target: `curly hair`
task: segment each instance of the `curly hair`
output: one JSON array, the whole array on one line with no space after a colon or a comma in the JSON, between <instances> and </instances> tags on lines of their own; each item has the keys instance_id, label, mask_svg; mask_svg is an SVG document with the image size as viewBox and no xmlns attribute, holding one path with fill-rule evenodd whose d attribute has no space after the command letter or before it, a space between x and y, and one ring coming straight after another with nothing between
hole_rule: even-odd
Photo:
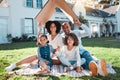
<instances>
[{"instance_id":1,"label":"curly hair","mask_svg":"<svg viewBox=\"0 0 120 80\"><path fill-rule=\"evenodd\" d=\"M56 33L59 33L61 29L61 24L57 21L48 21L47 23L46 21L45 28L46 28L48 33L51 34L50 27L52 23L54 23L56 27Z\"/></svg>"},{"instance_id":2,"label":"curly hair","mask_svg":"<svg viewBox=\"0 0 120 80\"><path fill-rule=\"evenodd\" d=\"M79 41L77 37L74 33L70 33L65 37L64 44L67 45L68 45L67 41L69 37L73 39L74 43L73 46L78 46L79 45Z\"/></svg>"}]
</instances>

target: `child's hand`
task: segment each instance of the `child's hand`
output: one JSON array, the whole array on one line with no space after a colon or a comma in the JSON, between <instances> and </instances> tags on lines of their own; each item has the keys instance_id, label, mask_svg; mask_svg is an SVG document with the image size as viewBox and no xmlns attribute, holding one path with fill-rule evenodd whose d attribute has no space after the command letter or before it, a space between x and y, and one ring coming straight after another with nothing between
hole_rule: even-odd
<instances>
[{"instance_id":1,"label":"child's hand","mask_svg":"<svg viewBox=\"0 0 120 80\"><path fill-rule=\"evenodd\" d=\"M56 46L58 47L54 50L59 51L60 50L60 46Z\"/></svg>"},{"instance_id":2,"label":"child's hand","mask_svg":"<svg viewBox=\"0 0 120 80\"><path fill-rule=\"evenodd\" d=\"M52 54L52 58L56 57L56 55L54 54Z\"/></svg>"},{"instance_id":3,"label":"child's hand","mask_svg":"<svg viewBox=\"0 0 120 80\"><path fill-rule=\"evenodd\" d=\"M82 70L80 66L79 66L76 68L76 72L80 73Z\"/></svg>"},{"instance_id":4,"label":"child's hand","mask_svg":"<svg viewBox=\"0 0 120 80\"><path fill-rule=\"evenodd\" d=\"M48 64L49 62L50 61L45 61L45 64Z\"/></svg>"}]
</instances>

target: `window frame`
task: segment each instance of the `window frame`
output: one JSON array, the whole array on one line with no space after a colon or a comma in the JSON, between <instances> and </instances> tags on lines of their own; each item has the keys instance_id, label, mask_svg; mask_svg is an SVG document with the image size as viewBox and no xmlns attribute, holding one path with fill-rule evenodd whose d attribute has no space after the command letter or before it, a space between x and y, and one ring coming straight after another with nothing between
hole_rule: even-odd
<instances>
[{"instance_id":1,"label":"window frame","mask_svg":"<svg viewBox=\"0 0 120 80\"><path fill-rule=\"evenodd\" d=\"M34 25L33 18L25 18L24 21L24 33L27 34L34 34ZM31 20L32 21L31 25L32 24L31 26L26 26L25 23L26 25L25 20ZM32 28L31 33L29 30L27 33L25 29L28 27L31 27Z\"/></svg>"},{"instance_id":2,"label":"window frame","mask_svg":"<svg viewBox=\"0 0 120 80\"><path fill-rule=\"evenodd\" d=\"M30 1L26 0L26 7L33 8L33 0ZM31 3L31 6L28 5L28 3Z\"/></svg>"},{"instance_id":3,"label":"window frame","mask_svg":"<svg viewBox=\"0 0 120 80\"><path fill-rule=\"evenodd\" d=\"M43 3L42 0L36 0L36 8L40 9L41 8L43 7ZM41 6L38 6L39 5Z\"/></svg>"}]
</instances>

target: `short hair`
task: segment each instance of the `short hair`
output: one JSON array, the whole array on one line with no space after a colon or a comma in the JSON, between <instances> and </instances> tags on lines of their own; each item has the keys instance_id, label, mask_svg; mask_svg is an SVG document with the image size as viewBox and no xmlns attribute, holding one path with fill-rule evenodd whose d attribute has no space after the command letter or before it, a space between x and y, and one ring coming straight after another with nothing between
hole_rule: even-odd
<instances>
[{"instance_id":1,"label":"short hair","mask_svg":"<svg viewBox=\"0 0 120 80\"><path fill-rule=\"evenodd\" d=\"M59 33L61 29L61 24L57 21L48 21L47 23L46 21L45 28L46 28L48 33L51 34L50 27L52 23L54 23L56 27L56 33Z\"/></svg>"},{"instance_id":2,"label":"short hair","mask_svg":"<svg viewBox=\"0 0 120 80\"><path fill-rule=\"evenodd\" d=\"M64 22L63 24L62 22L62 27L63 29L64 25L68 24L70 27L71 29L71 26L69 22Z\"/></svg>"},{"instance_id":3,"label":"short hair","mask_svg":"<svg viewBox=\"0 0 120 80\"><path fill-rule=\"evenodd\" d=\"M38 40L40 38L42 37L46 37L44 38L48 39L46 35L44 34L40 35L38 35ZM41 45L38 41L37 39L37 41L36 45L38 46ZM49 42L50 41L46 42L49 43ZM41 37L39 37L39 36L40 36Z\"/></svg>"},{"instance_id":4,"label":"short hair","mask_svg":"<svg viewBox=\"0 0 120 80\"><path fill-rule=\"evenodd\" d=\"M73 47L74 46L78 46L79 45L79 41L77 37L74 33L70 33L65 37L64 44L67 45L68 45L67 40L70 36L74 41Z\"/></svg>"},{"instance_id":5,"label":"short hair","mask_svg":"<svg viewBox=\"0 0 120 80\"><path fill-rule=\"evenodd\" d=\"M63 22L62 25L62 27L67 24L71 25L67 22Z\"/></svg>"}]
</instances>

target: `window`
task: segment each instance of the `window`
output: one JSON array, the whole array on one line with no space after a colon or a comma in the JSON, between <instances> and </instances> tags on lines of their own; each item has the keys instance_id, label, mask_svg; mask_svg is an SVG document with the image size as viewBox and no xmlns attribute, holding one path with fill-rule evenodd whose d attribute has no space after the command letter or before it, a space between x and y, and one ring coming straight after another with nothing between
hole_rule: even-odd
<instances>
[{"instance_id":1,"label":"window","mask_svg":"<svg viewBox=\"0 0 120 80\"><path fill-rule=\"evenodd\" d=\"M33 0L26 0L26 5L27 7L31 7L32 9L33 5Z\"/></svg>"},{"instance_id":2,"label":"window","mask_svg":"<svg viewBox=\"0 0 120 80\"><path fill-rule=\"evenodd\" d=\"M63 12L58 8L56 8L56 12Z\"/></svg>"},{"instance_id":3,"label":"window","mask_svg":"<svg viewBox=\"0 0 120 80\"><path fill-rule=\"evenodd\" d=\"M26 34L33 34L34 33L33 20L32 18L25 18L25 24L24 22L25 29L24 27L25 33Z\"/></svg>"},{"instance_id":4,"label":"window","mask_svg":"<svg viewBox=\"0 0 120 80\"><path fill-rule=\"evenodd\" d=\"M6 18L1 18L0 16L0 43L4 43L7 42L7 38L6 38L8 31L8 19Z\"/></svg>"},{"instance_id":5,"label":"window","mask_svg":"<svg viewBox=\"0 0 120 80\"><path fill-rule=\"evenodd\" d=\"M42 0L36 0L36 7L38 8L42 8Z\"/></svg>"}]
</instances>

